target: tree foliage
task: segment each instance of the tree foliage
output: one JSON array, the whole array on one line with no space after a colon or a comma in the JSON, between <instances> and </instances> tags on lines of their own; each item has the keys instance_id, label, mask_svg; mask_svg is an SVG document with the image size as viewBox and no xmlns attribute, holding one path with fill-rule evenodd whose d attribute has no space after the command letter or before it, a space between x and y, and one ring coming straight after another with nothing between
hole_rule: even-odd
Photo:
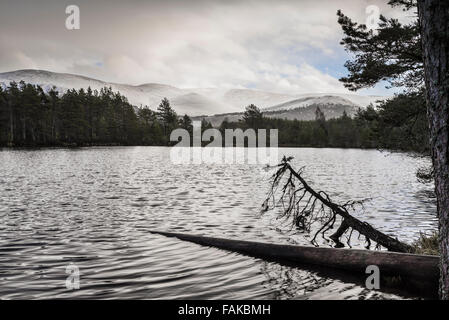
<instances>
[{"instance_id":1,"label":"tree foliage","mask_svg":"<svg viewBox=\"0 0 449 320\"><path fill-rule=\"evenodd\" d=\"M345 67L349 70L349 75L340 79L347 88L354 91L363 88L371 87L382 81L387 81L392 87L404 87L411 91L420 90L424 84L423 63L419 27L417 19L408 24L401 23L396 19L380 16L380 22L377 30L369 30L365 24L360 24L353 21L339 10L337 14L339 23L344 33L341 43L349 53L353 54L353 59L346 62ZM408 11L416 7L416 1L394 0L389 2L393 6L401 6Z\"/></svg>"},{"instance_id":2,"label":"tree foliage","mask_svg":"<svg viewBox=\"0 0 449 320\"><path fill-rule=\"evenodd\" d=\"M243 115L243 120L245 124L252 128L257 129L261 125L262 119L262 113L258 107L253 104L249 104L251 105L247 106Z\"/></svg>"},{"instance_id":3,"label":"tree foliage","mask_svg":"<svg viewBox=\"0 0 449 320\"><path fill-rule=\"evenodd\" d=\"M382 102L377 109L370 107L360 111L351 119L345 112L340 118L326 119L317 105L316 110L316 119L312 121L290 120L262 116L258 121L257 127L253 125L251 121L242 121L230 122L226 119L220 124L220 130L224 133L224 129L235 129L239 128L245 130L251 128L278 129L279 141L279 146L300 147L327 147L350 148L367 148L390 149L420 152L428 152L428 131L425 116L421 109L426 107L422 100L422 95L416 92L415 96L401 95L393 99Z\"/></svg>"},{"instance_id":4,"label":"tree foliage","mask_svg":"<svg viewBox=\"0 0 449 320\"><path fill-rule=\"evenodd\" d=\"M187 115L179 124L178 117L167 99L163 99L157 113L146 107L138 109L131 105L124 96L117 92L113 92L111 88L104 88L99 91L70 89L63 94L58 93L55 88L45 92L41 87L23 82L18 83L12 82L7 88L0 88L0 146L77 146L100 145L168 145L171 130L181 125L188 126L191 121Z\"/></svg>"},{"instance_id":5,"label":"tree foliage","mask_svg":"<svg viewBox=\"0 0 449 320\"><path fill-rule=\"evenodd\" d=\"M162 100L158 110L154 111L147 107L137 108L129 104L125 97L107 88L97 91L72 89L61 95L54 88L45 93L42 88L21 82L11 83L9 87L0 89L0 146L78 146L101 145L170 145L169 136L174 128L183 128L192 134L192 119L187 115L178 117L167 99ZM340 118L327 120L317 105L315 121L287 120L265 117L256 105L249 105L241 121L229 122L226 118L219 128L223 134L225 129L278 129L280 146L362 148L374 148L408 150L423 152L428 150L428 135L423 98L421 93L398 95L395 99L383 102L377 109L371 107L361 111L352 119L344 113ZM213 126L203 118L201 125L203 132Z\"/></svg>"}]
</instances>

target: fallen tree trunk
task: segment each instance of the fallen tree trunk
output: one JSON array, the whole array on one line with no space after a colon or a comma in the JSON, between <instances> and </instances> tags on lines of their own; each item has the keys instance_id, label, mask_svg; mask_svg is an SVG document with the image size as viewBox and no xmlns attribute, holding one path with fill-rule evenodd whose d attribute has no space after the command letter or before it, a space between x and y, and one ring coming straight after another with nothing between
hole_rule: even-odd
<instances>
[{"instance_id":1,"label":"fallen tree trunk","mask_svg":"<svg viewBox=\"0 0 449 320\"><path fill-rule=\"evenodd\" d=\"M338 215L342 220L341 225L335 233L329 237L335 242L337 248L345 246L339 239L349 229L355 230L366 238L368 249L373 241L378 245L386 248L390 251L406 253L414 251L411 246L381 232L373 227L369 224L358 219L349 214L347 207L355 205L349 202L345 205L339 205L331 201L328 195L322 191L315 191L303 178L300 172L295 171L289 163L289 159L284 158L274 176L273 187L271 192L267 198L266 203L272 198L274 199L275 188L281 181L281 179L286 172L289 176L282 190L281 200L284 206L284 197L288 197L288 205L284 209L283 216L288 216L293 215L293 219L297 226L304 226L308 223L309 225L316 221L320 221L322 225L316 233L312 241L312 244L319 233L323 234L334 226ZM296 186L295 181L299 181L300 186ZM303 199L306 199L306 205L302 204ZM297 197L298 193L301 196Z\"/></svg>"},{"instance_id":2,"label":"fallen tree trunk","mask_svg":"<svg viewBox=\"0 0 449 320\"><path fill-rule=\"evenodd\" d=\"M155 231L149 231L152 233L187 241L206 246L214 247L268 260L295 266L311 265L351 272L351 274L366 278L366 266L373 265L379 267L381 277L389 276L398 277L407 282L407 286L412 286L415 291L428 295L433 295L437 293L439 273L439 257L433 256L365 250L349 249L322 248L290 245L283 245L258 242L235 240L184 234Z\"/></svg>"}]
</instances>

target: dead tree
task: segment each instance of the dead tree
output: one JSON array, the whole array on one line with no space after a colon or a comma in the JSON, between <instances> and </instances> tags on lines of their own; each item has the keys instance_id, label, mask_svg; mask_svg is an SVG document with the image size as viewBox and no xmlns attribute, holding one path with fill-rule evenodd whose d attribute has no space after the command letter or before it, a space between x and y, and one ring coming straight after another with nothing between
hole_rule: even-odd
<instances>
[{"instance_id":1,"label":"dead tree","mask_svg":"<svg viewBox=\"0 0 449 320\"><path fill-rule=\"evenodd\" d=\"M350 242L353 231L357 231L361 235L365 237L368 250L372 242L376 242L376 248L385 247L390 251L399 252L412 252L412 247L394 238L379 231L366 222L361 221L350 214L348 209L354 208L359 202L350 201L343 205L339 205L331 201L327 193L323 191L316 191L303 179L302 174L303 169L296 171L292 168L289 162L292 158L284 158L273 176L272 187L263 205L265 210L274 209L279 203L283 209L280 217L290 218L297 227L306 231L310 231L310 227L315 223L319 223L320 227L315 233L311 243L317 246L316 239L320 233L326 240L325 234L331 229L333 229L337 221L341 221L340 225L335 233L331 234L329 238L335 242L336 247L344 247L343 243L340 239L343 235L349 232L347 243L350 247ZM276 194L279 187L281 188L280 197L276 201Z\"/></svg>"}]
</instances>

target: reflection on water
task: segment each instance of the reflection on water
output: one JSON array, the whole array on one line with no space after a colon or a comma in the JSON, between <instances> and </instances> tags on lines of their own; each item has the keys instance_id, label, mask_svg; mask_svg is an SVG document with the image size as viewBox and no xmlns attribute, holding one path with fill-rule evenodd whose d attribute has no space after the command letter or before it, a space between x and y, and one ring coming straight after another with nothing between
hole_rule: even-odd
<instances>
[{"instance_id":1,"label":"reflection on water","mask_svg":"<svg viewBox=\"0 0 449 320\"><path fill-rule=\"evenodd\" d=\"M270 173L258 165L172 165L169 161L169 149L154 147L126 147L120 148L91 148L71 150L60 149L31 151L15 150L0 150L0 298L55 298L218 299L363 299L390 298L395 296L367 290L349 282L334 280L315 272L285 266L152 234L147 231L154 229L267 242L308 244L307 238L291 229L290 224L277 220L274 211L262 216L258 212L268 189ZM341 201L371 198L359 214L361 218L405 241L413 241L420 233L436 229L435 204L431 186L418 183L415 177L415 169L427 161L403 155L362 150L320 149L281 149L279 154L294 155L293 166L306 166L305 176L312 184L329 192L333 200ZM81 269L80 290L70 291L65 288L66 266L72 262Z\"/></svg>"}]
</instances>

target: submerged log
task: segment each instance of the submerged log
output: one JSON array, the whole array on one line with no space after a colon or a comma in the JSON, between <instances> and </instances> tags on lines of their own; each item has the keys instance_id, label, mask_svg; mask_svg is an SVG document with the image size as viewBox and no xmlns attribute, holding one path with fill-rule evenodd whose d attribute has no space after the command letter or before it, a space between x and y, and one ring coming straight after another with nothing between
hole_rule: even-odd
<instances>
[{"instance_id":1,"label":"submerged log","mask_svg":"<svg viewBox=\"0 0 449 320\"><path fill-rule=\"evenodd\" d=\"M187 241L206 246L214 247L268 260L299 267L307 265L336 269L349 272L353 275L367 278L366 269L370 264L379 267L381 277L400 277L401 281L405 282L407 288L426 296L431 296L437 292L439 275L439 258L434 256L355 249L343 249L273 244L249 241L234 240L177 233L172 233L156 231L149 231L152 233Z\"/></svg>"}]
</instances>

